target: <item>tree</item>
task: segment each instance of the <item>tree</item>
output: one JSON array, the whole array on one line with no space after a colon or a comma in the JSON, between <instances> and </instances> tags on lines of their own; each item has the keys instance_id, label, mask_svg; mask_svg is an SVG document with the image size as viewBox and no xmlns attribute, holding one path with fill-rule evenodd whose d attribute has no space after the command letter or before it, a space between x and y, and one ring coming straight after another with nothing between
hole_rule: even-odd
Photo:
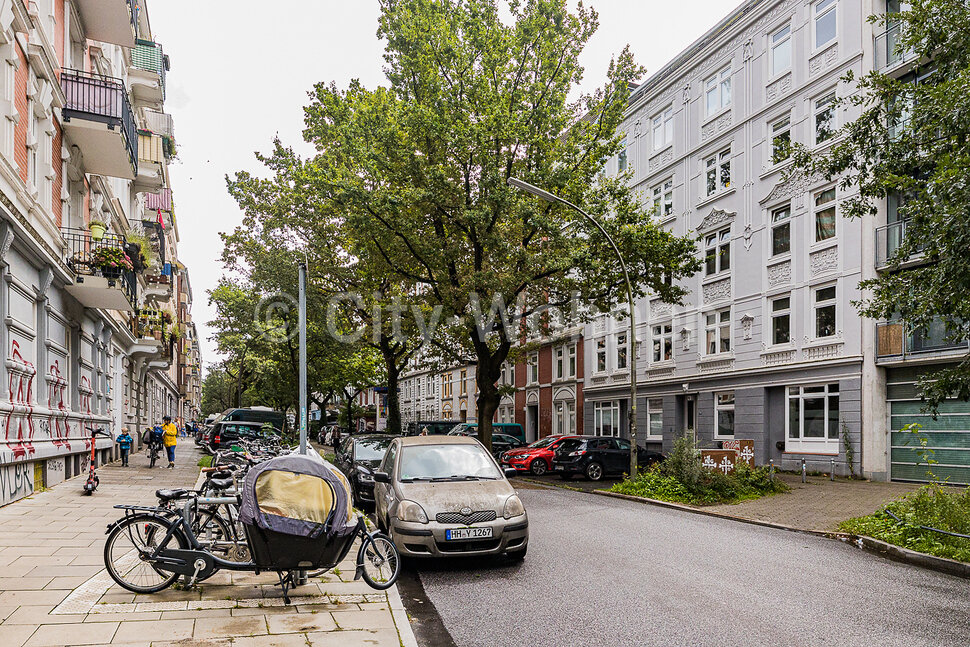
<instances>
[{"instance_id":1,"label":"tree","mask_svg":"<svg viewBox=\"0 0 970 647\"><path fill-rule=\"evenodd\" d=\"M201 411L203 416L220 413L234 406L236 399L236 386L233 380L222 367L218 366L209 370L202 384L202 394Z\"/></svg>"},{"instance_id":2,"label":"tree","mask_svg":"<svg viewBox=\"0 0 970 647\"><path fill-rule=\"evenodd\" d=\"M966 340L970 318L970 272L966 271L970 250L970 78L970 8L963 0L913 0L908 10L872 19L895 29L898 36L892 56L908 53L918 63L914 72L899 79L874 71L857 80L850 74L843 80L856 84L856 92L840 100L862 109L860 117L840 130L841 140L822 155L798 146L795 155L797 171L838 179L841 189L859 192L842 202L842 213L850 218L874 214L883 200L899 202L899 220L905 220L905 233L890 260L889 271L859 285L871 293L858 305L863 316L882 319L898 318L912 329L925 329L941 318L951 339ZM924 377L920 388L932 409L950 395L970 400L970 359ZM903 264L920 256L927 262L915 265Z\"/></svg>"},{"instance_id":3,"label":"tree","mask_svg":"<svg viewBox=\"0 0 970 647\"><path fill-rule=\"evenodd\" d=\"M489 447L492 419L501 399L496 383L512 346L522 338L521 321L548 307L566 308L579 296L586 305L608 310L624 297L620 269L606 240L592 227L557 204L542 203L507 187L509 177L519 177L584 206L616 239L636 280L637 297L651 292L668 301L678 301L685 293L671 281L697 271L694 240L676 237L654 225L624 176L603 178L603 162L620 153L622 136L618 131L627 106L630 84L644 72L625 48L609 67L605 87L572 103L567 98L583 76L577 59L597 26L597 13L582 6L570 13L564 0L533 0L508 3L510 22L500 18L497 0L383 0L378 34L387 41L385 57L389 87L367 90L354 81L345 92L320 83L306 112L305 138L316 146L313 183L333 202L340 204L360 255L381 261L385 273L411 283L429 307L441 306L443 318L455 322L468 355L476 359L480 439Z\"/></svg>"}]
</instances>

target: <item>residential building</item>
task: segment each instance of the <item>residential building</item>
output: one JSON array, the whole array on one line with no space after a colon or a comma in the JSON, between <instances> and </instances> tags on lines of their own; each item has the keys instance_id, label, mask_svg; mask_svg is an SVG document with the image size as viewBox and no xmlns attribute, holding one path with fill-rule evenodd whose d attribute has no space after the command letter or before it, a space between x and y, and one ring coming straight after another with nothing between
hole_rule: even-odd
<instances>
[{"instance_id":1,"label":"residential building","mask_svg":"<svg viewBox=\"0 0 970 647\"><path fill-rule=\"evenodd\" d=\"M168 415L178 422L198 406L198 389L186 382L179 368L189 355L198 369L198 342L191 324L187 269L177 261L178 230L166 166L176 151L171 117L164 112L168 59L153 38L145 0L11 0L0 7L0 45L6 65L0 79L0 185L0 318L0 343L5 361L0 364L0 381L9 386L0 396L4 430L0 435L0 505L30 494L36 488L85 472L90 454L91 428L102 428L114 437L125 426L137 440L146 426ZM112 437L95 440L100 462L111 457L115 450ZM132 268L117 265L128 254Z\"/></svg>"}]
</instances>

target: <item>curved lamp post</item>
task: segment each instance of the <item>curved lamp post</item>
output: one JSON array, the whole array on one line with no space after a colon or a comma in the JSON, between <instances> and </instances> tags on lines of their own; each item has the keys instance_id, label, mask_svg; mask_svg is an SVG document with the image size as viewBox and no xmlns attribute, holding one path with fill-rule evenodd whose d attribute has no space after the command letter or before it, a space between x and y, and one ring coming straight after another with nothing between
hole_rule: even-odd
<instances>
[{"instance_id":1,"label":"curved lamp post","mask_svg":"<svg viewBox=\"0 0 970 647\"><path fill-rule=\"evenodd\" d=\"M630 478L635 478L638 466L637 457L636 418L637 380L636 376L637 360L637 348L635 310L632 287L625 262L617 246L612 238L597 220L574 204L558 196L517 178L508 178L509 185L527 192L549 202L562 204L569 207L579 213L596 227L603 235L612 247L621 266L625 282L630 316L629 327L629 347L631 351L631 358L629 362L630 378L630 400L629 413L630 465L629 472Z\"/></svg>"}]
</instances>

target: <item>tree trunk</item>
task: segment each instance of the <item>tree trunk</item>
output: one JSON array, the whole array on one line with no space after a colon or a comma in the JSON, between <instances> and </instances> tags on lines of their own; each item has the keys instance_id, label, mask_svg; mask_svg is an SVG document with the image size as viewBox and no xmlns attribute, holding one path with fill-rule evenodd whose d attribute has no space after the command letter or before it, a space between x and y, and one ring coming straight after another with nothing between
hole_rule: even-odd
<instances>
[{"instance_id":1,"label":"tree trunk","mask_svg":"<svg viewBox=\"0 0 970 647\"><path fill-rule=\"evenodd\" d=\"M396 435L402 435L401 427L400 404L398 394L398 383L401 369L398 365L399 357L390 346L389 340L382 336L379 345L385 364L387 375L387 432Z\"/></svg>"},{"instance_id":2,"label":"tree trunk","mask_svg":"<svg viewBox=\"0 0 970 647\"><path fill-rule=\"evenodd\" d=\"M483 341L478 340L476 331L472 331L473 341L478 359L476 370L476 378L479 394L477 399L478 429L478 436L483 445L491 452L492 448L492 421L501 401L501 397L497 385L501 370L501 366L507 357L512 344L506 341L501 342L495 351L491 352L487 344Z\"/></svg>"}]
</instances>

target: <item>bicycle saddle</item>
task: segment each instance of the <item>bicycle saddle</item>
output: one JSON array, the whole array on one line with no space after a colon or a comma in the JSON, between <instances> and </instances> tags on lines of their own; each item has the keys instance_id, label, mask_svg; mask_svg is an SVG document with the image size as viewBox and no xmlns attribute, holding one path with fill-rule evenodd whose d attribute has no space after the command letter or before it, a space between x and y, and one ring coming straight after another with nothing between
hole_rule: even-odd
<instances>
[{"instance_id":1,"label":"bicycle saddle","mask_svg":"<svg viewBox=\"0 0 970 647\"><path fill-rule=\"evenodd\" d=\"M183 487L178 489L162 489L156 490L156 497L161 501L168 501L184 497L189 491Z\"/></svg>"},{"instance_id":2,"label":"bicycle saddle","mask_svg":"<svg viewBox=\"0 0 970 647\"><path fill-rule=\"evenodd\" d=\"M219 480L232 479L232 472L225 470L220 470L220 471L212 473L209 478Z\"/></svg>"},{"instance_id":3,"label":"bicycle saddle","mask_svg":"<svg viewBox=\"0 0 970 647\"><path fill-rule=\"evenodd\" d=\"M220 490L224 490L228 489L233 486L234 482L230 477L225 479L210 479L208 483L213 489Z\"/></svg>"}]
</instances>

